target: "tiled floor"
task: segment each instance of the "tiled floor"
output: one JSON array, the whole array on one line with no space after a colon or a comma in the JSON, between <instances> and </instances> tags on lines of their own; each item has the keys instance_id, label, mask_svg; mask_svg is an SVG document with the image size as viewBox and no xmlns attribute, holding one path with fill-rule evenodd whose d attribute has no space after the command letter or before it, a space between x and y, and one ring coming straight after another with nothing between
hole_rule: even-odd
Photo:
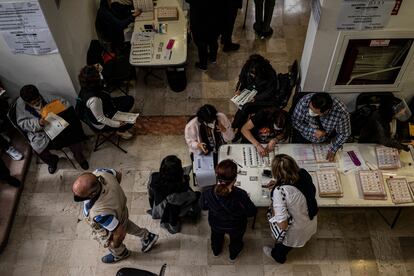
<instances>
[{"instance_id":1,"label":"tiled floor","mask_svg":"<svg viewBox=\"0 0 414 276\"><path fill-rule=\"evenodd\" d=\"M199 223L185 222L181 234L171 235L159 227L159 221L154 221L144 212L148 208L146 184L150 172L158 169L161 159L170 154L176 154L188 165L190 161L182 134L185 117L173 118L174 123L167 128L163 125L167 119L162 117L145 118L147 125L140 125L139 134L134 140L123 143L129 154L125 154L108 146L91 154L91 141L87 145L91 167L113 167L123 172L122 186L127 195L131 219L140 225L160 234L159 245L147 254L140 253L139 240L127 236L126 244L134 252L129 259L114 265L102 265L99 258L107 252L90 238L87 225L80 221L81 207L72 201L71 185L80 172L74 169L63 159L59 164L59 171L54 175L48 175L46 165L32 162L7 248L0 256L0 276L51 275L55 276L80 275L114 276L118 269L125 266L145 268L156 273L164 262L168 264L167 275L270 275L414 275L414 213L412 208L404 210L394 230L390 230L374 209L321 209L318 218L318 232L305 247L292 251L286 264L279 266L262 254L261 246L271 243L270 233L264 218L264 210L260 210L255 230L248 229L245 238L245 249L234 265L227 261L227 251L219 258L214 258L209 248L209 228L205 213ZM273 25L276 34L267 41L256 40L251 30L253 9L249 10L246 30L241 30L242 14L239 15L235 35L242 44L240 52L229 54L220 54L219 63L206 73L195 71L190 64L188 72L189 84L186 91L178 94L171 91L163 83L153 80L145 87L140 78L134 91L139 109L146 115L191 115L203 103L213 103L223 112L231 114L235 111L228 99L231 94L241 66L250 53L259 52L269 58L278 71L285 72L289 63L300 57L309 14L308 0L278 0ZM190 63L195 61L194 48L190 48ZM388 217L392 217L394 210L382 210ZM158 124L150 129L147 124Z\"/></svg>"}]
</instances>

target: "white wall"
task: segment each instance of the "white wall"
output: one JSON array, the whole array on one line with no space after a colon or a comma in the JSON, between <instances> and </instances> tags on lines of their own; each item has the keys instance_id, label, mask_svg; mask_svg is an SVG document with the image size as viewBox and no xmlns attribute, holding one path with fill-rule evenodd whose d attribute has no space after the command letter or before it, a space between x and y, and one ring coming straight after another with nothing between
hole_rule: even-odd
<instances>
[{"instance_id":1,"label":"white wall","mask_svg":"<svg viewBox=\"0 0 414 276\"><path fill-rule=\"evenodd\" d=\"M332 56L336 49L340 31L336 31L336 25L342 1L343 0L331 0L327 1L322 1L322 15L318 27L311 16L310 19L304 50L301 61L301 83L302 91L324 91L329 92L324 87L330 69ZM391 33L397 31L414 31L414 1L403 1L398 15L391 17L389 23L383 31ZM414 60L412 59L403 78L402 91L393 93L399 97L408 99L414 96ZM342 99L346 103L351 110L354 106L356 97L358 93L341 93L335 95Z\"/></svg>"},{"instance_id":2,"label":"white wall","mask_svg":"<svg viewBox=\"0 0 414 276\"><path fill-rule=\"evenodd\" d=\"M96 37L94 24L97 10L97 2L90 0L61 0L60 9L56 8L55 0L39 0L40 4L51 31L58 47L64 63L77 93L79 92L79 88L78 75L81 68L86 65L86 56L89 45L91 39Z\"/></svg>"},{"instance_id":3,"label":"white wall","mask_svg":"<svg viewBox=\"0 0 414 276\"><path fill-rule=\"evenodd\" d=\"M82 66L86 65L86 53L91 39L95 37L94 24L97 6L96 1L88 0L62 0L59 11L57 8L54 0L40 0L39 2L45 17L59 50L58 54L40 56L24 55L14 55L9 49L2 37L0 37L0 77L10 96L17 97L22 86L26 84L34 84L44 93L52 93L61 95L68 99L73 103L79 90L79 86L77 76ZM22 2L25 0L0 0L0 2Z\"/></svg>"}]
</instances>

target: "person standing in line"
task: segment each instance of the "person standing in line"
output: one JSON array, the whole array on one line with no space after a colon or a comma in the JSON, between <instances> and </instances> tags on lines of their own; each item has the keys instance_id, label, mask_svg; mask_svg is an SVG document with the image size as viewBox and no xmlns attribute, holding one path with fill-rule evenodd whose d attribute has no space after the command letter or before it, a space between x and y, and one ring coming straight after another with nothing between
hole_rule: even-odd
<instances>
[{"instance_id":1,"label":"person standing in line","mask_svg":"<svg viewBox=\"0 0 414 276\"><path fill-rule=\"evenodd\" d=\"M297 164L293 158L284 154L277 154L272 162L272 174L275 180L271 181L268 186L272 189L271 194L272 204L270 208L271 216L276 219L276 222L279 228L287 231L285 237L282 242L276 243L273 247L269 246L264 246L263 251L265 255L282 264L286 261L288 253L294 248L303 247L317 231L317 217L318 209L317 202L315 198L316 190L311 177L307 171L299 168Z\"/></svg>"},{"instance_id":2,"label":"person standing in line","mask_svg":"<svg viewBox=\"0 0 414 276\"><path fill-rule=\"evenodd\" d=\"M255 23L253 24L253 28L258 36L263 39L269 37L273 34L273 30L270 26L273 14L275 4L275 0L256 0L254 1L255 5Z\"/></svg>"},{"instance_id":3,"label":"person standing in line","mask_svg":"<svg viewBox=\"0 0 414 276\"><path fill-rule=\"evenodd\" d=\"M222 251L225 233L230 236L229 250L230 254L229 259L233 263L243 248L243 237L246 230L247 222L247 217L255 216L257 212L257 208L250 199L246 191L234 186L237 179L237 165L231 160L227 159L222 161L217 165L216 170L217 184L209 187L202 192L200 199L200 205L203 210L208 210L208 219L211 230L211 246L214 256L219 256Z\"/></svg>"},{"instance_id":4,"label":"person standing in line","mask_svg":"<svg viewBox=\"0 0 414 276\"><path fill-rule=\"evenodd\" d=\"M223 9L222 25L221 32L221 42L223 45L223 52L227 52L236 51L240 49L240 44L233 43L232 36L237 15L238 10L242 8L242 0L222 0L222 4L220 5Z\"/></svg>"},{"instance_id":5,"label":"person standing in line","mask_svg":"<svg viewBox=\"0 0 414 276\"><path fill-rule=\"evenodd\" d=\"M222 16L216 14L222 12L218 7L221 5L219 0L186 0L186 2L190 4L190 25L192 37L197 47L198 51L199 61L195 63L195 67L203 71L207 70L208 62L215 64L217 62L218 40L220 33L220 20L216 20Z\"/></svg>"},{"instance_id":6,"label":"person standing in line","mask_svg":"<svg viewBox=\"0 0 414 276\"><path fill-rule=\"evenodd\" d=\"M145 253L151 250L158 239L158 235L150 232L146 229L140 227L130 220L127 207L127 199L123 190L120 185L122 178L122 174L114 169L101 168L91 172L84 173L77 178L73 184L72 189L75 202L83 202L83 212L86 222L92 229L92 235L100 244L109 249L110 253L101 258L103 263L115 263L130 256L130 252L123 242L125 238L126 234L128 234L140 237L142 246L141 251Z\"/></svg>"}]
</instances>

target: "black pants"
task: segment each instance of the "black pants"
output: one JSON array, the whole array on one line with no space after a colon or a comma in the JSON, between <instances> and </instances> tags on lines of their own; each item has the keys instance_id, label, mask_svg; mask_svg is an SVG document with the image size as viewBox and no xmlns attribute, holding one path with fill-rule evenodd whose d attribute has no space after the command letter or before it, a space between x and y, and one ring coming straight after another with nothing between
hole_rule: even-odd
<instances>
[{"instance_id":1,"label":"black pants","mask_svg":"<svg viewBox=\"0 0 414 276\"><path fill-rule=\"evenodd\" d=\"M221 253L224 241L224 238L225 234L228 234L230 238L229 250L231 259L235 259L239 253L240 253L243 248L243 238L245 231L246 227L245 227L241 229L237 229L230 231L225 231L218 229L211 228L211 246L214 255L217 255Z\"/></svg>"},{"instance_id":2,"label":"black pants","mask_svg":"<svg viewBox=\"0 0 414 276\"><path fill-rule=\"evenodd\" d=\"M112 98L112 102L114 105L117 111L125 112L129 112L132 108L134 104L134 97L133 97L129 95L125 95L125 96L116 97ZM122 132L123 132L129 129L134 125L132 124L127 124L119 128L115 128L107 126L105 126L102 130L102 131L107 132L115 130Z\"/></svg>"},{"instance_id":3,"label":"black pants","mask_svg":"<svg viewBox=\"0 0 414 276\"><path fill-rule=\"evenodd\" d=\"M275 5L275 0L256 0L254 1L255 5L255 19L257 26L256 28L260 29L262 32L266 32L270 31L270 24L272 19L274 7Z\"/></svg>"},{"instance_id":4,"label":"black pants","mask_svg":"<svg viewBox=\"0 0 414 276\"><path fill-rule=\"evenodd\" d=\"M0 149L7 150L9 148L10 144L0 133Z\"/></svg>"},{"instance_id":5,"label":"black pants","mask_svg":"<svg viewBox=\"0 0 414 276\"><path fill-rule=\"evenodd\" d=\"M203 39L194 38L194 41L197 47L200 65L203 67L207 66L208 58L210 58L210 60L216 60L217 56L218 47L218 43L217 41L218 37L214 38L205 40Z\"/></svg>"},{"instance_id":6,"label":"black pants","mask_svg":"<svg viewBox=\"0 0 414 276\"><path fill-rule=\"evenodd\" d=\"M271 252L271 254L275 261L282 264L285 263L286 259L287 259L287 255L292 249L292 247L290 247L286 246L281 243L276 243L274 247Z\"/></svg>"},{"instance_id":7,"label":"black pants","mask_svg":"<svg viewBox=\"0 0 414 276\"><path fill-rule=\"evenodd\" d=\"M234 26L238 11L239 7L234 3L233 2L235 1L223 1L223 7L224 11L223 24L221 34L222 35L221 40L224 45L227 45L232 43L232 37Z\"/></svg>"},{"instance_id":8,"label":"black pants","mask_svg":"<svg viewBox=\"0 0 414 276\"><path fill-rule=\"evenodd\" d=\"M8 168L5 164L3 160L0 157L0 180L5 180L7 181L10 177L10 172Z\"/></svg>"},{"instance_id":9,"label":"black pants","mask_svg":"<svg viewBox=\"0 0 414 276\"><path fill-rule=\"evenodd\" d=\"M50 149L56 149L51 145L38 155L40 159L44 162L49 165L53 165L57 163L58 161L58 156L50 152ZM79 164L86 160L82 152L82 148L81 143L77 143L69 146L68 146L71 151L73 154L75 159Z\"/></svg>"}]
</instances>

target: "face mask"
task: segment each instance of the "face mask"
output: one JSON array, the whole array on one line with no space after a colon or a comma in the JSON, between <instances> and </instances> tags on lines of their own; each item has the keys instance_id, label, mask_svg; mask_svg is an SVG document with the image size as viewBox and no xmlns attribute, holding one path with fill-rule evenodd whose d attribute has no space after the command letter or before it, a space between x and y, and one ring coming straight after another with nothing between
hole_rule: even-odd
<instances>
[{"instance_id":1,"label":"face mask","mask_svg":"<svg viewBox=\"0 0 414 276\"><path fill-rule=\"evenodd\" d=\"M76 202L80 202L90 199L86 197L86 198L75 195L74 196L74 201Z\"/></svg>"},{"instance_id":2,"label":"face mask","mask_svg":"<svg viewBox=\"0 0 414 276\"><path fill-rule=\"evenodd\" d=\"M283 130L281 129L283 128L279 128L275 123L273 126L274 130L279 131Z\"/></svg>"},{"instance_id":3,"label":"face mask","mask_svg":"<svg viewBox=\"0 0 414 276\"><path fill-rule=\"evenodd\" d=\"M215 125L215 121L211 122L213 123L205 123L206 126L212 129L214 129Z\"/></svg>"},{"instance_id":4,"label":"face mask","mask_svg":"<svg viewBox=\"0 0 414 276\"><path fill-rule=\"evenodd\" d=\"M309 115L312 117L316 117L320 115L316 113L310 108L309 109Z\"/></svg>"}]
</instances>

